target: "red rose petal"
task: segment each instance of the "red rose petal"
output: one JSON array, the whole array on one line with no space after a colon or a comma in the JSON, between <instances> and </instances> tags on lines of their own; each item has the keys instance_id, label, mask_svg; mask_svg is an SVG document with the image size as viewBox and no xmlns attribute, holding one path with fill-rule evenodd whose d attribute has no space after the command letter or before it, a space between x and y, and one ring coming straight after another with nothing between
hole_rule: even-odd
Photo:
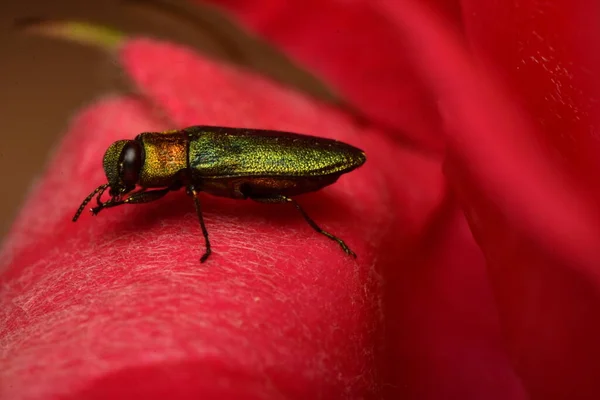
<instances>
[{"instance_id":1,"label":"red rose petal","mask_svg":"<svg viewBox=\"0 0 600 400\"><path fill-rule=\"evenodd\" d=\"M375 1L355 1L349 2L312 0L299 3L282 0L212 0L216 5L221 6L249 25L257 32L276 44L292 58L324 78L371 120L410 138L425 149L439 151L443 145L439 132L439 118L434 101L427 93L411 65L401 37L395 34L395 28L378 10ZM457 15L460 7L449 5L446 9L449 14Z\"/></svg>"},{"instance_id":2,"label":"red rose petal","mask_svg":"<svg viewBox=\"0 0 600 400\"><path fill-rule=\"evenodd\" d=\"M443 24L413 2L405 1L400 8L387 2L387 15L396 20L400 31L413 41L414 53L423 73L440 99L440 105L445 114L453 154L448 163L448 172L454 187L459 191L477 238L485 253L490 266L492 281L513 361L526 389L532 397L546 398L597 397L599 391L597 370L594 366L600 356L600 348L596 339L600 333L598 292L600 256L600 230L597 205L590 190L580 186L581 178L572 172L578 169L564 168L535 140L541 137L526 113L513 104L510 90L501 87L498 80L475 64L465 52L463 46ZM447 62L441 68L436 61L441 57Z\"/></svg>"},{"instance_id":3,"label":"red rose petal","mask_svg":"<svg viewBox=\"0 0 600 400\"><path fill-rule=\"evenodd\" d=\"M600 4L594 2L558 0L545 4L535 1L509 2L498 4L464 0L464 22L470 45L478 56L496 67L507 78L503 81L513 92L518 94L520 102L526 109L539 133L538 144L551 149L555 157L555 162L572 173L571 177L580 180L587 186L598 190L600 186L597 173L600 169L600 142L595 131L597 127L595 119L598 109L596 98L599 92L597 75L590 72L597 70L599 58L591 49L597 47L600 42L600 36L594 16L600 14Z\"/></svg>"},{"instance_id":4,"label":"red rose petal","mask_svg":"<svg viewBox=\"0 0 600 400\"><path fill-rule=\"evenodd\" d=\"M527 399L519 378L515 373L506 353L497 313L481 251L474 242L463 215L450 198L445 207L439 210L437 217L426 235L405 254L401 264L384 272L386 280L386 341L389 360L387 375L386 398L429 399Z\"/></svg>"}]
</instances>

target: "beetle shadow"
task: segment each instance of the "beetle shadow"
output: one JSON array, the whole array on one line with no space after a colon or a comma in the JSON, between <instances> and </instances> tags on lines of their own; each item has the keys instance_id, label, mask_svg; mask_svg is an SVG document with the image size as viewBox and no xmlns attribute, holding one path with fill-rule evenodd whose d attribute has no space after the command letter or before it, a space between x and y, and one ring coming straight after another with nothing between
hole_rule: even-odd
<instances>
[{"instance_id":1,"label":"beetle shadow","mask_svg":"<svg viewBox=\"0 0 600 400\"><path fill-rule=\"evenodd\" d=\"M200 200L207 225L211 225L211 215L219 215L226 219L230 219L251 224L258 221L284 226L300 222L305 223L301 213L290 203L260 203L249 199L241 200L222 198L205 194L201 194ZM166 221L180 221L185 216L192 218L197 224L197 219L193 199L182 191L171 193L156 202L145 204L126 205L126 207L135 207L135 210L114 224L112 230L114 236L118 236L127 231L141 232L155 228ZM345 221L352 213L348 205L341 197L325 192L316 192L293 197L307 213L317 224L323 227L333 221Z\"/></svg>"}]
</instances>

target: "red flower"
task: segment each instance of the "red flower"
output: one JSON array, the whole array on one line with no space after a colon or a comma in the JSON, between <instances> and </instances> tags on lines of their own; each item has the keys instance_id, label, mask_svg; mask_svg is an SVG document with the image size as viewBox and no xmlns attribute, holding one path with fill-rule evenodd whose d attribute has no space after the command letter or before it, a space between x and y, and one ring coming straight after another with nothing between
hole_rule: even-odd
<instances>
[{"instance_id":1,"label":"red flower","mask_svg":"<svg viewBox=\"0 0 600 400\"><path fill-rule=\"evenodd\" d=\"M350 115L244 71L210 61L177 46L144 40L130 40L120 48L119 59L142 96L107 98L81 113L14 227L2 254L10 262L1 279L0 336L4 351L0 360L0 398L47 398L52 394L75 398L200 398L347 398L376 397L428 399L593 398L600 396L599 291L600 246L598 109L595 100L600 90L594 73L600 65L593 51L599 43L592 3L489 2L463 1L460 5L409 1L306 1L295 4L281 0L224 0L216 2L334 85L369 122L359 126ZM109 210L94 219L84 216L77 225L68 222L82 197L105 179L100 168L101 155L110 142L146 131L196 124L216 124L289 130L339 138L367 150L367 164L322 192L299 199L318 222L345 239L360 256L356 263L314 232L291 209L202 197L215 253L206 265L198 265L202 242L190 199L180 193L153 204Z\"/></svg>"}]
</instances>

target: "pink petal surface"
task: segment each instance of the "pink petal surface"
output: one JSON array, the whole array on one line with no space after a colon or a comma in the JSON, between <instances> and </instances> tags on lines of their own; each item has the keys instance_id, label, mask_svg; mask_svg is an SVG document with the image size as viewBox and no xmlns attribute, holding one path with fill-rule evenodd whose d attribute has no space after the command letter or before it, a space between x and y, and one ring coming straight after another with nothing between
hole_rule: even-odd
<instances>
[{"instance_id":1,"label":"pink petal surface","mask_svg":"<svg viewBox=\"0 0 600 400\"><path fill-rule=\"evenodd\" d=\"M410 287L413 283L415 271L429 271L423 266L430 265L434 259L439 266L456 264L454 275L459 282L463 275L467 275L475 292L463 292L459 286L452 286L456 281L442 279L443 284L458 300L463 299L465 305L476 297L481 307L468 316L461 305L448 312L446 308L448 298L434 290L428 292L432 316L447 313L446 327L460 330L466 319L475 315L485 320L470 334L485 341L485 346L472 350L460 343L454 345L466 352L447 355L447 348L436 344L440 337L435 335L423 341L423 325L412 320L410 313L419 311L412 306L419 303L399 293L415 293L403 286L396 288L396 281L389 280L392 296L392 308L386 315L390 324L401 323L406 343L422 355L431 354L423 359L404 360L395 353L387 354L384 358L388 371L393 371L386 379L395 386L413 385L405 379L406 371L414 370L416 364L427 366L421 370L421 381L438 382L443 378L442 373L451 367L452 363L461 362L466 353L474 359L473 368L461 371L462 380L447 380L447 385L432 385L426 392L434 397L453 392L460 393L467 398L477 398L484 388L496 392L501 397L518 390L501 348L495 312L484 273L473 273L472 268L482 268L482 259L469 234L461 236L459 242L468 249L456 250L434 241L429 249L421 248L423 253L414 254L412 248L419 240L423 222L431 222L428 214L426 219L421 207L414 208L423 198L414 198L410 203L402 199L415 194L411 187L416 182L426 185L431 180L422 174L432 170L440 173L438 162L432 162L426 168L417 156L399 158L393 153L397 147L390 143L382 142L371 132L364 132L361 145L370 154L376 154L368 162L379 167L382 174L380 186L374 186L375 181L367 181L363 188L366 192L384 194L397 207L382 216L381 224L391 230L382 239L387 244L378 248L376 269L399 274L398 282L403 282ZM124 49L123 59L140 89L149 98L154 99L182 126L200 114L221 124L242 124L254 127L254 122L248 119L238 122L240 117L236 108L219 106L197 109L181 93L208 94L203 80L189 81L182 79L187 68L203 71L203 75L213 75L210 64L201 63L188 51L171 52L164 68L154 61L158 71L164 71L159 79L148 74L144 60L160 60L164 50L150 42L140 41ZM290 100L272 95L267 97L257 96L244 107L271 108L271 118L278 124L265 126L281 129L298 130L300 123L306 124L305 116L314 112L307 108L310 103L294 101L293 113L287 112L285 120L279 121L279 111L271 106ZM235 87L233 93L224 86L222 94L228 98L239 96L239 87L248 93L270 93L271 83L261 79L249 85ZM343 120L333 119L336 126L329 128L322 122L310 129L326 137L331 132L338 131ZM484 380L484 384L474 389L468 382L482 382L482 377L490 374L499 378ZM443 339L448 343L463 342L458 335L451 339ZM383 205L374 201L370 207L381 209ZM397 312L403 307L407 307L407 314ZM417 229L413 228L415 221L421 221ZM395 214L403 216L399 219L390 217ZM424 388L414 386L415 393ZM446 362L440 362L439 357L446 357ZM460 217L455 223L461 224ZM428 226L426 235L430 235ZM403 244L406 240L410 245Z\"/></svg>"},{"instance_id":2,"label":"pink petal surface","mask_svg":"<svg viewBox=\"0 0 600 400\"><path fill-rule=\"evenodd\" d=\"M75 119L63 143L14 226L1 256L10 260L2 276L0 339L4 350L0 362L0 399L76 398L130 398L133 394L157 399L170 392L182 398L193 398L201 393L235 399L243 390L249 398L334 398L343 394L370 396L379 390L381 331L381 269L395 267L409 239L421 235L444 195L440 164L399 148L376 131L356 127L346 115L258 77L203 59L185 49L144 40L128 42L120 52L123 64L146 98L109 98L87 108ZM298 199L317 222L345 239L359 255L357 263L342 253L335 244L314 233L290 208L203 197L204 214L215 252L206 265L199 265L202 241L191 201L181 192L154 204L112 209L92 218L85 214L77 224L69 222L81 199L104 179L100 166L103 152L113 140L132 137L142 131L169 127L156 117L158 108L179 126L204 123L285 129L343 139L375 155L366 165L327 190ZM402 236L394 237L395 246L382 247L395 226L403 226ZM411 173L419 180L405 179Z\"/></svg>"}]
</instances>

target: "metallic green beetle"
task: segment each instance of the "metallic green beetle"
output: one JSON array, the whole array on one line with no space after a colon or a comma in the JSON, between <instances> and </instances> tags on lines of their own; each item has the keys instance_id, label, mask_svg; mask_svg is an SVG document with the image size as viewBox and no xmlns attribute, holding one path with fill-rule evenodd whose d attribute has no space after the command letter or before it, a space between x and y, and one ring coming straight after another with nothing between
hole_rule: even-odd
<instances>
[{"instance_id":1,"label":"metallic green beetle","mask_svg":"<svg viewBox=\"0 0 600 400\"><path fill-rule=\"evenodd\" d=\"M104 155L103 166L108 182L95 189L82 203L73 218L74 223L95 195L98 205L90 210L94 216L103 209L126 204L135 204L152 202L175 190L185 187L193 199L205 242L206 249L200 260L204 263L212 252L198 196L201 191L217 196L238 199L249 199L266 203L292 203L314 230L337 242L347 254L357 257L342 240L320 228L291 196L318 190L335 182L340 176L361 166L367 159L362 150L339 141L287 132L208 126L193 126L179 130L141 133L133 140L120 140L112 144ZM108 201L102 202L101 197L107 188L110 196Z\"/></svg>"}]
</instances>

